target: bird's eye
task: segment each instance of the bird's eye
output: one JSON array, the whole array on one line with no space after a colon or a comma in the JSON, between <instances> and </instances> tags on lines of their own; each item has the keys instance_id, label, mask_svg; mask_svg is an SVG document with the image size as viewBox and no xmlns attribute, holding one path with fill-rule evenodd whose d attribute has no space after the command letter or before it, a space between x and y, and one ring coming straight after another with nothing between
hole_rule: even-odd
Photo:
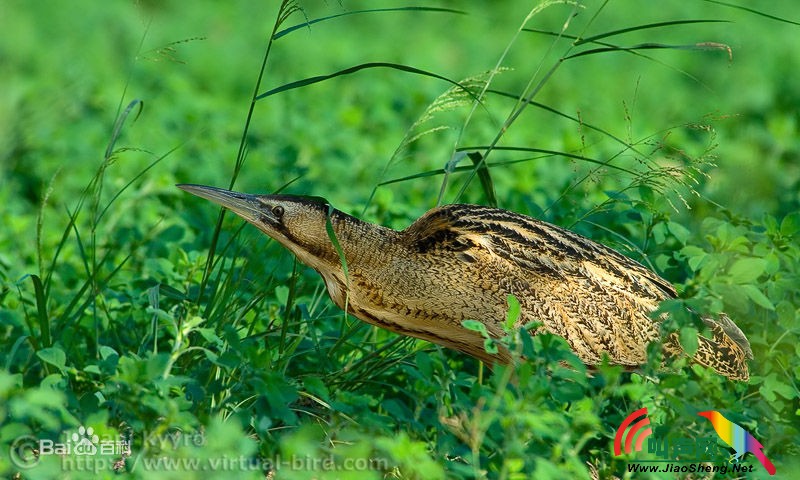
<instances>
[{"instance_id":1,"label":"bird's eye","mask_svg":"<svg viewBox=\"0 0 800 480\"><path fill-rule=\"evenodd\" d=\"M282 217L284 213L284 209L282 206L278 205L272 208L272 213L275 217L280 218Z\"/></svg>"}]
</instances>

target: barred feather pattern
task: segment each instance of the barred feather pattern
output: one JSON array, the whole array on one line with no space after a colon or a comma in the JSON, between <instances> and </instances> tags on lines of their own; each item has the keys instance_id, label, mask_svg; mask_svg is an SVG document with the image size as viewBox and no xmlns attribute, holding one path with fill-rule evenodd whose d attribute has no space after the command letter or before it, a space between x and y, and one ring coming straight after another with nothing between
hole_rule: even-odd
<instances>
[{"instance_id":1,"label":"barred feather pattern","mask_svg":"<svg viewBox=\"0 0 800 480\"><path fill-rule=\"evenodd\" d=\"M492 334L501 335L507 294L515 294L521 305L520 325L535 320L543 324L542 329L563 337L582 361L589 365L599 363L605 353L613 363L629 366L641 365L647 361L646 346L660 338L659 322L649 317L660 301L677 296L671 284L639 263L609 248L568 230L512 212L483 206L458 204L444 206L430 211L401 233L410 254L419 256L430 271L447 275L442 268L458 272L459 284L479 286L471 292L458 292L474 298L461 301L473 305L473 317L465 312L465 317L481 320ZM693 360L733 379L745 381L748 377L747 358L753 358L746 337L728 317L724 315L717 319L703 318L714 334L712 339L701 337ZM677 356L682 351L676 335L664 340L665 353Z\"/></svg>"},{"instance_id":2,"label":"barred feather pattern","mask_svg":"<svg viewBox=\"0 0 800 480\"><path fill-rule=\"evenodd\" d=\"M660 301L677 296L671 284L639 263L611 249L568 230L509 211L475 205L446 205L429 211L404 230L398 231L366 222L331 208L322 198L283 195L251 195L208 186L184 184L179 188L228 208L292 251L300 261L320 273L334 302L362 320L394 332L428 340L490 362L509 363L510 354L502 349L494 356L485 351L482 335L463 327L463 320L479 320L493 337L503 336L508 294L514 295L522 305L518 326L537 320L542 325L538 333L545 331L564 337L581 361L591 365L601 362L605 354L614 363L634 367L647 362L647 344L660 340L660 319L650 318ZM725 314L715 318L702 318L712 331L712 338L700 337L693 360L734 380L748 380L747 358L753 358L746 336ZM666 355L683 355L677 335L669 335L662 343Z\"/></svg>"}]
</instances>

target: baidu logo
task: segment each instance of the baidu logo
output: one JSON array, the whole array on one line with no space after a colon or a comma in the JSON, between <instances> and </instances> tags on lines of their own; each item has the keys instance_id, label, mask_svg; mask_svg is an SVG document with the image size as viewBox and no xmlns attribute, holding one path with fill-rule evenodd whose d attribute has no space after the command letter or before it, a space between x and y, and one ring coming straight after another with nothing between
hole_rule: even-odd
<instances>
[{"instance_id":1,"label":"baidu logo","mask_svg":"<svg viewBox=\"0 0 800 480\"><path fill-rule=\"evenodd\" d=\"M27 435L17 438L12 444L9 452L11 460L17 467L25 469L31 468L38 464L41 458L46 455L58 455L64 458L69 456L84 457L92 457L98 455L108 455L125 456L130 454L130 444L123 440L101 440L92 427L85 427L81 425L77 431L65 435L65 442L57 442L50 439L40 439Z\"/></svg>"},{"instance_id":2,"label":"baidu logo","mask_svg":"<svg viewBox=\"0 0 800 480\"><path fill-rule=\"evenodd\" d=\"M70 436L71 444L75 446L73 451L75 455L95 455L98 449L97 445L99 442L99 437L95 435L92 427L87 428L80 426L77 432L73 432Z\"/></svg>"}]
</instances>

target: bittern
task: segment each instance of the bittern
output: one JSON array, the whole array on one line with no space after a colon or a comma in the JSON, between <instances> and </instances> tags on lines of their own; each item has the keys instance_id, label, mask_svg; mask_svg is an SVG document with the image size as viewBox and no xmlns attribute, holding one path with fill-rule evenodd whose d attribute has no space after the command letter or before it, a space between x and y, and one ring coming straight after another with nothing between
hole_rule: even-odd
<instances>
[{"instance_id":1,"label":"bittern","mask_svg":"<svg viewBox=\"0 0 800 480\"><path fill-rule=\"evenodd\" d=\"M605 354L612 363L634 368L647 362L647 344L661 340L660 321L650 317L661 301L677 297L672 285L651 270L612 249L563 228L510 211L476 205L452 204L432 209L402 231L368 223L333 208L325 201L315 197L243 194L214 187L184 184L177 187L227 208L293 252L300 261L316 270L322 277L333 302L365 322L401 334L424 339L468 354L490 363L508 363L512 356L503 349L493 355L486 352L482 335L461 325L465 319L481 321L492 338L503 337L509 294L518 298L521 311L517 327L536 321L542 325L535 333L546 331L563 337L581 361L590 366L601 363ZM740 329L724 314L715 319L703 318L713 334L711 338L700 336L692 360L734 380L748 380L747 358L753 358L748 341ZM663 350L672 357L682 352L676 333L663 338Z\"/></svg>"}]
</instances>

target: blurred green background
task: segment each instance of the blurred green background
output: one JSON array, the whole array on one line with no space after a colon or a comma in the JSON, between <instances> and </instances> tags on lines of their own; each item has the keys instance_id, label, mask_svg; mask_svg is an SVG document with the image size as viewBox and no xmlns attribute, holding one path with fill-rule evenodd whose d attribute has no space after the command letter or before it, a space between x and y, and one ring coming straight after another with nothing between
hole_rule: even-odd
<instances>
[{"instance_id":1,"label":"blurred green background","mask_svg":"<svg viewBox=\"0 0 800 480\"><path fill-rule=\"evenodd\" d=\"M52 205L67 203L99 164L121 100L141 99L145 106L139 121L126 126L121 144L147 152L132 153L106 172L109 180L128 179L145 165L149 156L179 148L145 180L160 188L176 180L222 184L229 178L276 4L198 2L189 8L181 2L114 2L109 4L5 1L3 8L2 76L4 87L0 96L0 136L6 204L16 212L38 204L44 187L59 170ZM720 51L643 51L655 61L620 52L566 62L535 99L626 138L637 140L677 125L701 123L715 127L719 169L700 187L711 198L740 213L780 212L797 206L797 107L800 97L794 77L796 26L705 2L663 2L657 7L619 0L601 13L584 32L580 26L591 20L592 2L572 20L570 32L588 35L630 25L686 19L721 19L727 22L635 31L613 40L628 45L649 42L681 45L713 41L731 46L733 58ZM403 135L427 104L448 87L443 82L387 70L373 70L269 98L256 108L242 188L269 192L298 175L304 176L291 190L325 195L336 204L364 201ZM467 15L395 13L358 15L305 28L275 42L264 81L265 88L371 61L400 62L459 80L491 69L529 10L526 2L444 3L444 7L463 8ZM566 46L542 35L523 34L503 64L514 69L498 76L498 87L516 86L538 68L546 71ZM508 135L541 148L573 148L579 127L534 111ZM422 154L405 160L412 172L442 167L452 152L453 139L439 139ZM308 19L373 6L369 2L336 4L303 3ZM548 29L560 25L569 7L548 8L529 26ZM791 17L791 2L754 2L746 7ZM410 202L418 200L408 190L430 191L416 182L388 188ZM543 180L533 166L523 164L513 175L529 177L532 190ZM549 161L546 169L572 170L565 162ZM512 103L495 98L498 118ZM463 143L486 141L485 135L471 138L468 131ZM706 141L689 137L687 148Z\"/></svg>"},{"instance_id":2,"label":"blurred green background","mask_svg":"<svg viewBox=\"0 0 800 480\"><path fill-rule=\"evenodd\" d=\"M7 427L3 447L13 433L53 434L86 422L121 430L119 421L138 428L207 427L232 442L217 447L234 449L246 436L258 437L260 455L274 455L280 443L325 454L339 444L307 427L323 416L354 445L366 440L398 464L389 478L475 477L475 469L458 467L460 455L483 459L491 478L517 478L512 473L586 472L587 454L604 475L621 474L604 443L627 412L616 400L668 402L714 400L720 409L748 401L738 413L774 422L758 438L785 458L796 456L798 392L797 298L800 191L800 92L797 45L800 17L794 1L753 1L739 8L712 1L593 1L548 6L525 22L537 2L426 2L464 13L411 11L359 13L305 26L273 41L259 92L372 61L408 65L460 82L501 67L490 87L518 95L528 83L542 86L533 99L564 115L529 105L497 144L565 153L544 156L496 149L488 159L499 206L565 225L646 262L707 308L728 311L749 335L757 356L752 383L731 389L706 374L684 385L674 375L658 386L620 385L619 372L581 386L584 398L597 394L595 406L557 396L538 408L530 391L503 408L513 411L563 408L546 428L574 433L562 443L575 451L532 455L527 442L464 446L454 428L441 427L497 386L474 382L480 368L472 361L418 342L400 344L412 352L389 362L393 335L350 324L342 328L368 343L387 369L346 373L360 353L349 339L343 352L332 333L342 316L321 293L321 282L278 247L228 215L221 238L235 245L222 255L210 285L215 294L195 301L219 210L174 188L175 182L229 186L256 81L278 10L278 2L0 1L0 6L0 281L0 344L5 375L0 395L8 404L29 402L48 387L60 391L41 408L61 413L49 424L45 414L0 411ZM440 79L377 67L259 99L246 135L247 154L235 189L269 193L293 181L285 192L323 196L339 209L401 229L438 202L487 202L477 179L467 185L468 173L422 176L445 167L457 148L490 144L514 106L514 100L491 94L472 112L468 101L440 109L427 122L414 126L429 106L452 86ZM176 383L165 387L147 375L177 341L179 328L153 334L157 316L183 324L193 317L218 322L188 336L192 345L216 345L230 319L254 347L234 346L236 362L189 354L174 363ZM405 5L343 0L339 2L304 2L281 28L349 11ZM599 39L618 46L662 45L674 48L606 52L558 60L602 45L571 46L572 40L659 22L668 23ZM293 356L274 353L251 334L279 331L283 324L300 335ZM225 378L269 373L259 388L233 382L212 388L214 373L225 370ZM434 127L444 127L399 150L405 136ZM52 341L42 342L43 304L52 319ZM37 299L29 274L45 279L45 300ZM642 184L642 174L662 167L660 185ZM759 259L746 275L734 266L740 258ZM115 134L115 122L134 99L139 101ZM495 419L486 436L512 428ZM111 347L120 362L88 367L107 358ZM239 419L237 430L217 421L230 415ZM267 391L275 397L263 407L254 399ZM526 27L565 35L559 37L517 29ZM569 155L610 162L602 167ZM180 399L197 394L191 409ZM351 447L346 456L370 455ZM676 182L663 180L672 166ZM265 368L265 356L281 368ZM325 409L308 396L328 401ZM239 373L236 363L253 365Z\"/></svg>"}]
</instances>

